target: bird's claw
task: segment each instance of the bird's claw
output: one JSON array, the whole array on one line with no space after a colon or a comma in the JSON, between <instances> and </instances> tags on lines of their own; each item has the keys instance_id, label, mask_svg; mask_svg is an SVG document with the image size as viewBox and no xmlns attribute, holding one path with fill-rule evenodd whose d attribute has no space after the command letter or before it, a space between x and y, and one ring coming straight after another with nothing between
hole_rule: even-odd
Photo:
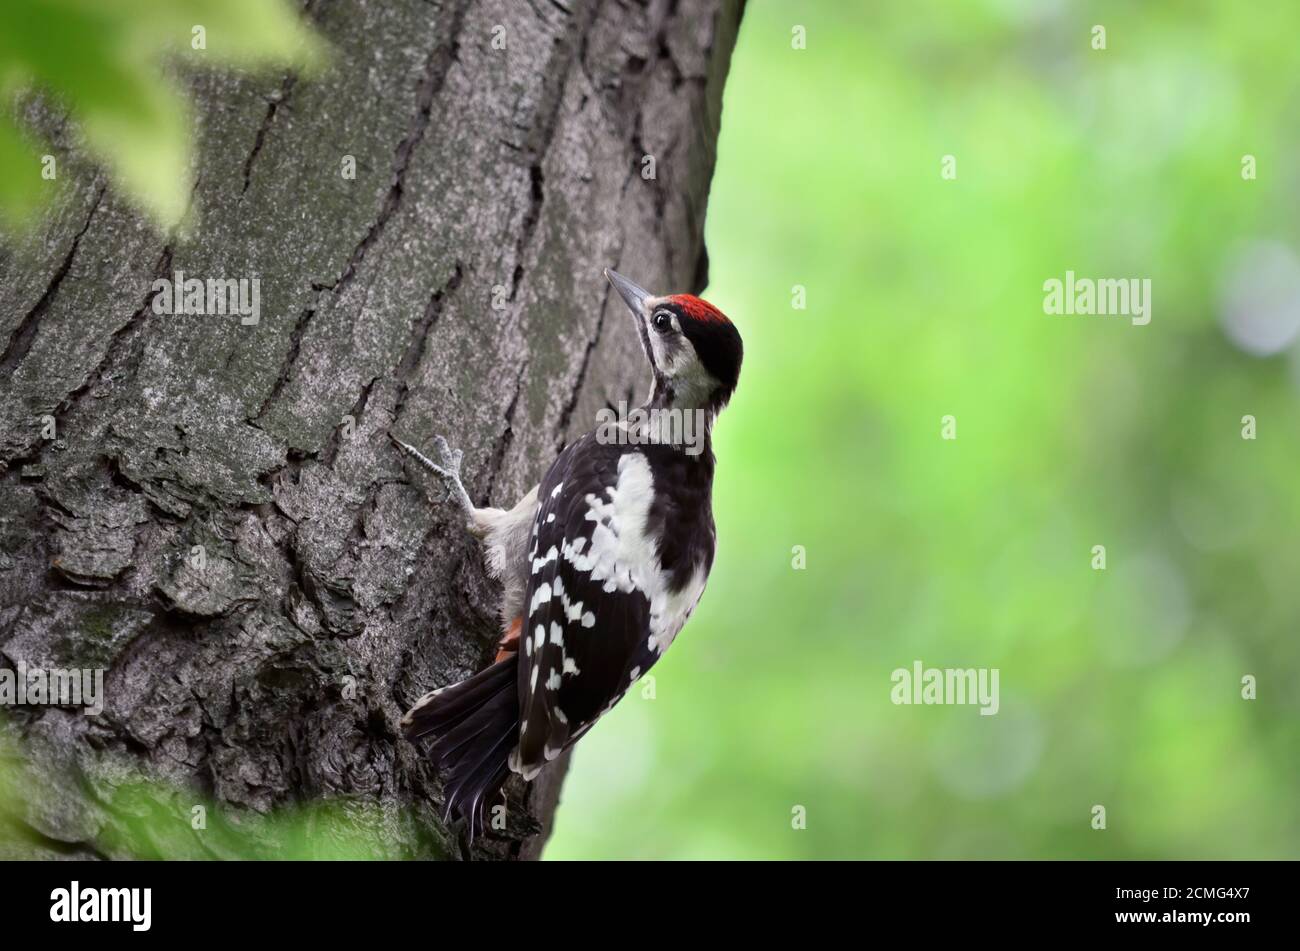
<instances>
[{"instance_id":1,"label":"bird's claw","mask_svg":"<svg viewBox=\"0 0 1300 951\"><path fill-rule=\"evenodd\" d=\"M452 449L442 435L434 435L433 442L439 456L439 460L444 468L456 478L459 479L461 463L463 458L463 452L458 449Z\"/></svg>"},{"instance_id":2,"label":"bird's claw","mask_svg":"<svg viewBox=\"0 0 1300 951\"><path fill-rule=\"evenodd\" d=\"M474 507L461 480L462 451L451 448L443 436L437 434L432 438L438 462L429 459L412 446L397 439L390 434L390 437L403 452L416 460L423 468L439 477L445 486L447 493L442 503L455 499L467 513Z\"/></svg>"}]
</instances>

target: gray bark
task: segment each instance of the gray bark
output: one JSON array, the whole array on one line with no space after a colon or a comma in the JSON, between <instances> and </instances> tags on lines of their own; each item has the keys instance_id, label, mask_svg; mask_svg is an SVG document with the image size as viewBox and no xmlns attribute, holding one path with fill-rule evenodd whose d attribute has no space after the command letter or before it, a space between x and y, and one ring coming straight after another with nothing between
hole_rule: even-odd
<instances>
[{"instance_id":1,"label":"gray bark","mask_svg":"<svg viewBox=\"0 0 1300 951\"><path fill-rule=\"evenodd\" d=\"M164 236L128 206L78 149L72 125L39 104L28 109L60 160L65 191L37 233L4 242L0 272L0 666L106 668L103 715L35 704L0 712L0 855L97 857L303 854L359 834L376 857L536 857L558 798L562 761L532 785L508 784L508 827L468 849L440 820L438 775L396 729L401 712L422 692L468 675L489 662L497 634L495 595L474 542L388 444L388 430L422 447L438 432L464 451L465 481L476 503L510 504L536 481L567 439L592 426L596 409L646 385L637 342L600 274L613 265L652 289L699 290L707 270L702 231L725 77L742 0L587 2L580 0L315 0L306 12L335 48L334 62L319 76L186 75L196 106L198 144L193 229ZM179 270L194 278L259 278L262 319L153 313L152 282ZM206 829L193 830L193 806L207 807ZM506 50L492 49L495 25L505 26ZM341 175L345 155L356 157L355 181ZM641 177L645 154L654 156L656 179ZM42 438L43 417L54 417L55 439Z\"/></svg>"}]
</instances>

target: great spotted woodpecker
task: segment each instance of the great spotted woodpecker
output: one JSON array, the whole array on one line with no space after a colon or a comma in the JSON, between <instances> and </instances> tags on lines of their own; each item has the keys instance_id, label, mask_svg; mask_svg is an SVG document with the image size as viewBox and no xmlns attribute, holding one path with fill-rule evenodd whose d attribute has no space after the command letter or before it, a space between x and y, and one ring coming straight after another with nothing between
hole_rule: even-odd
<instances>
[{"instance_id":1,"label":"great spotted woodpecker","mask_svg":"<svg viewBox=\"0 0 1300 951\"><path fill-rule=\"evenodd\" d=\"M475 508L459 477L461 454L434 436L437 463L394 437L399 447L442 481L450 498L464 510L470 532L483 541L488 571L502 580L502 637L495 663L477 675L422 696L402 719L403 731L413 741L432 739L429 754L443 772L446 813L467 819L471 835L482 827L485 810L512 770L528 781L587 732L662 655L687 621L703 593L716 548L711 493L715 461L710 445L711 425L736 388L742 359L742 339L733 324L716 308L691 294L656 297L609 269L604 273L630 310L653 377L650 397L635 419L586 433L564 449L539 483L511 509ZM703 444L692 451L677 438L691 427L679 423L685 413L700 418Z\"/></svg>"}]
</instances>

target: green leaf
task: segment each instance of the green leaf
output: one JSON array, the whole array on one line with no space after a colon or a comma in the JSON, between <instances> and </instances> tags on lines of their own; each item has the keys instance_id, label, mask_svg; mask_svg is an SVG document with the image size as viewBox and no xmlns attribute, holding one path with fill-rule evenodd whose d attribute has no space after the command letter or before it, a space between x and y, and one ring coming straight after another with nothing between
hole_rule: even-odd
<instances>
[{"instance_id":1,"label":"green leaf","mask_svg":"<svg viewBox=\"0 0 1300 951\"><path fill-rule=\"evenodd\" d=\"M11 223L21 226L29 221L44 195L52 192L54 183L43 179L41 161L12 124L0 114L0 211Z\"/></svg>"},{"instance_id":2,"label":"green leaf","mask_svg":"<svg viewBox=\"0 0 1300 951\"><path fill-rule=\"evenodd\" d=\"M164 75L163 68L169 58L192 68L234 67L312 70L325 60L325 47L284 0L4 0L0 8L0 107L12 113L16 94L39 89L68 111L77 124L92 155L108 168L117 187L166 229L179 223L186 212L191 186L192 124L185 98ZM15 225L26 218L53 190L40 174L41 165L0 111L0 217Z\"/></svg>"}]
</instances>

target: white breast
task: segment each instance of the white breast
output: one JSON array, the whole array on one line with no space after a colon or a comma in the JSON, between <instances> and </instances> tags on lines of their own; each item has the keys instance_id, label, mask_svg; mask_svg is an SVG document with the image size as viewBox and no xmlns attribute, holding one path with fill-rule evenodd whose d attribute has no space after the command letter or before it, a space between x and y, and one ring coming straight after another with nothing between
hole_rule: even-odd
<instances>
[{"instance_id":1,"label":"white breast","mask_svg":"<svg viewBox=\"0 0 1300 951\"><path fill-rule=\"evenodd\" d=\"M630 452L619 458L617 483L606 490L607 500L590 493L585 498L588 508L586 519L595 523L590 542L585 548L567 546L563 554L578 570L589 573L594 580L604 582L605 591L641 591L650 603L650 648L661 653L670 645L689 617L705 588L706 576L702 565L698 566L689 582L680 591L670 591L668 573L662 570L655 540L647 530L648 515L654 496L654 480L648 460L641 452Z\"/></svg>"}]
</instances>

